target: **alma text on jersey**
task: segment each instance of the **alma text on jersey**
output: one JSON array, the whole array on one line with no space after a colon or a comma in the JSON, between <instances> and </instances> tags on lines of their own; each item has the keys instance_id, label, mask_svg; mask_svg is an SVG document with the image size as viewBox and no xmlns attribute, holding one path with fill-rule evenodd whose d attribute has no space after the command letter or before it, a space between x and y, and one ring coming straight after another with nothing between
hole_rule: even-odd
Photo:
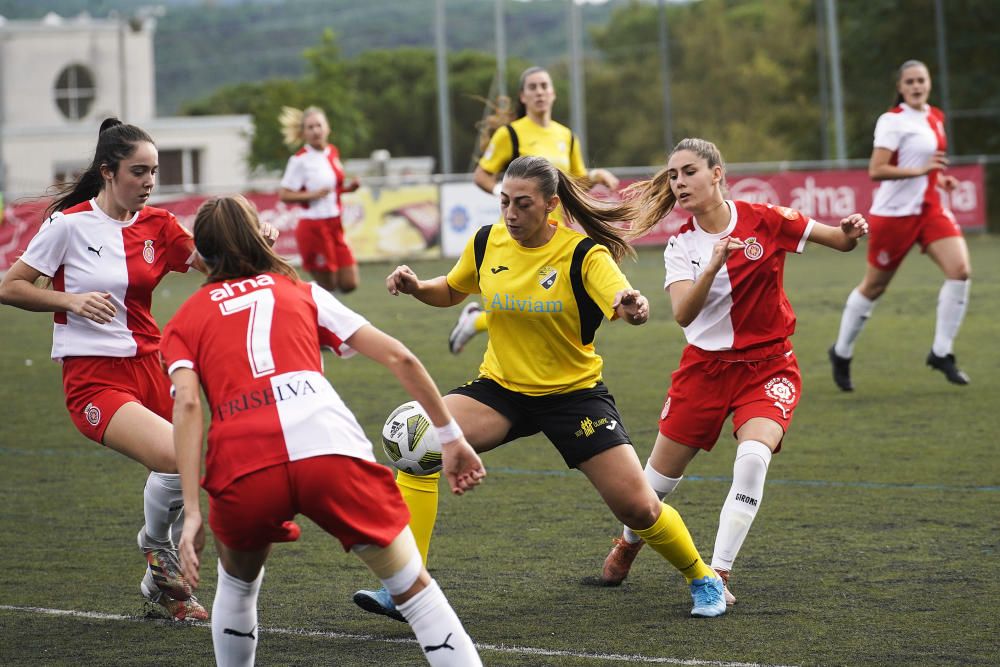
<instances>
[{"instance_id":1,"label":"alma text on jersey","mask_svg":"<svg viewBox=\"0 0 1000 667\"><path fill-rule=\"evenodd\" d=\"M211 290L210 297L212 301L219 301L233 297L239 294L244 294L250 291L261 287L272 286L275 284L274 280L270 275L263 274L253 278L248 278L237 281L224 282L219 286Z\"/></svg>"},{"instance_id":2,"label":"alma text on jersey","mask_svg":"<svg viewBox=\"0 0 1000 667\"><path fill-rule=\"evenodd\" d=\"M327 388L323 386L316 387L307 379L305 380L295 380L258 390L253 390L238 397L221 402L214 408L214 412L220 422L241 412L275 404L292 399L316 394Z\"/></svg>"},{"instance_id":3,"label":"alma text on jersey","mask_svg":"<svg viewBox=\"0 0 1000 667\"><path fill-rule=\"evenodd\" d=\"M563 302L560 300L551 300L543 301L530 298L520 299L509 294L503 294L497 293L489 302L489 310L530 312L545 313L559 313L563 312Z\"/></svg>"}]
</instances>

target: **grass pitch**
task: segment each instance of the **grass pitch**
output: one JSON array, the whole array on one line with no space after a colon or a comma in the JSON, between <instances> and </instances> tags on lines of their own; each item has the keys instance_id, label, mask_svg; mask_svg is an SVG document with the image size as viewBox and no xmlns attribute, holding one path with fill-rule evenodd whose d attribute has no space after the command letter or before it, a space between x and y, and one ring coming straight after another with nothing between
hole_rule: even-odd
<instances>
[{"instance_id":1,"label":"grass pitch","mask_svg":"<svg viewBox=\"0 0 1000 667\"><path fill-rule=\"evenodd\" d=\"M955 350L973 384L957 388L923 365L933 333L940 274L929 260L913 252L877 308L855 352L855 393L841 394L830 381L826 350L836 335L842 304L864 269L864 248L846 256L817 246L787 261L786 287L800 320L794 343L804 378L804 395L782 452L771 464L764 502L732 575L738 605L721 620L689 619L690 599L682 578L654 553L644 550L625 586L611 589L590 585L619 526L580 474L566 470L554 449L541 437L522 440L485 455L489 476L482 487L464 498L443 497L429 564L490 665L732 664L799 665L996 665L1000 477L996 449L1000 400L1000 237L970 236L974 273L970 308ZM143 619L138 589L144 563L134 546L146 473L137 464L87 441L74 430L63 406L59 367L49 361L50 317L2 307L0 318L3 421L0 430L0 664L102 665L211 664L210 628ZM307 521L299 543L275 547L260 600L259 665L410 665L423 661L406 625L367 615L349 601L354 589L375 584L362 565ZM661 251L649 248L624 270L652 301L652 321L641 327L605 323L597 335L609 383L644 462L655 435L657 414L684 341L663 295ZM443 391L474 376L486 340L475 338L460 358L447 354L446 338L459 309L437 310L383 291L388 264L362 266L362 288L343 300L418 352ZM731 474L734 442L726 432L712 453L699 455L670 501L681 512L706 560L711 554L718 514ZM327 374L376 442L384 415L407 398L388 373L369 360L327 360ZM198 283L195 277L173 276L161 285L155 311L161 325ZM208 607L214 594L214 553L208 554L201 598ZM444 273L450 261L413 263L420 276Z\"/></svg>"}]
</instances>

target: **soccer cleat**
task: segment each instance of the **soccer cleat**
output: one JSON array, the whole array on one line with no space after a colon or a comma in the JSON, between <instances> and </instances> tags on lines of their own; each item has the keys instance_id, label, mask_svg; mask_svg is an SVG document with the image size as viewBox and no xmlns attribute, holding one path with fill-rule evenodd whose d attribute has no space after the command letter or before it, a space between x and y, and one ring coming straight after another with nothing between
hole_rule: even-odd
<instances>
[{"instance_id":1,"label":"soccer cleat","mask_svg":"<svg viewBox=\"0 0 1000 667\"><path fill-rule=\"evenodd\" d=\"M730 574L729 571L716 569L715 571L723 581L723 595L727 607L735 604L736 599L728 587L728 582Z\"/></svg>"},{"instance_id":2,"label":"soccer cleat","mask_svg":"<svg viewBox=\"0 0 1000 667\"><path fill-rule=\"evenodd\" d=\"M844 358L836 354L835 346L831 346L828 351L828 355L832 365L833 377L835 383L842 391L849 392L854 389L850 374L850 370L851 358Z\"/></svg>"},{"instance_id":3,"label":"soccer cleat","mask_svg":"<svg viewBox=\"0 0 1000 667\"><path fill-rule=\"evenodd\" d=\"M720 616L726 613L727 608L724 596L724 581L718 576L712 577L706 576L691 582L690 589L694 605L691 611L691 617L707 618Z\"/></svg>"},{"instance_id":4,"label":"soccer cleat","mask_svg":"<svg viewBox=\"0 0 1000 667\"><path fill-rule=\"evenodd\" d=\"M465 306L461 312L458 319L449 336L449 349L451 353L456 355L460 353L466 344L476 333L475 321L482 309L478 302L474 301Z\"/></svg>"},{"instance_id":5,"label":"soccer cleat","mask_svg":"<svg viewBox=\"0 0 1000 667\"><path fill-rule=\"evenodd\" d=\"M383 587L374 591L364 590L360 590L355 593L352 600L365 611L375 614L383 615L401 622L407 622L395 605L388 591Z\"/></svg>"},{"instance_id":6,"label":"soccer cleat","mask_svg":"<svg viewBox=\"0 0 1000 667\"><path fill-rule=\"evenodd\" d=\"M146 601L147 614L159 616L178 621L190 620L195 621L207 621L209 617L208 613L193 594L185 600L177 600L162 591L157 587L151 570L147 567L144 577L140 584L140 592Z\"/></svg>"},{"instance_id":7,"label":"soccer cleat","mask_svg":"<svg viewBox=\"0 0 1000 667\"><path fill-rule=\"evenodd\" d=\"M926 361L927 365L934 369L939 370L945 375L949 382L959 385L967 385L971 382L968 375L957 367L954 354L949 354L942 357L937 356L931 351L928 355Z\"/></svg>"},{"instance_id":8,"label":"soccer cleat","mask_svg":"<svg viewBox=\"0 0 1000 667\"><path fill-rule=\"evenodd\" d=\"M645 543L642 539L635 543L630 543L622 537L615 537L613 541L613 546L604 562L601 577L602 584L606 586L619 586L628 575L633 562L636 556Z\"/></svg>"},{"instance_id":9,"label":"soccer cleat","mask_svg":"<svg viewBox=\"0 0 1000 667\"><path fill-rule=\"evenodd\" d=\"M137 542L140 549L145 555L150 573L158 589L166 593L175 600L186 600L192 596L192 589L189 583L185 578L175 548L150 548L145 545L145 531L142 527L137 536Z\"/></svg>"}]
</instances>

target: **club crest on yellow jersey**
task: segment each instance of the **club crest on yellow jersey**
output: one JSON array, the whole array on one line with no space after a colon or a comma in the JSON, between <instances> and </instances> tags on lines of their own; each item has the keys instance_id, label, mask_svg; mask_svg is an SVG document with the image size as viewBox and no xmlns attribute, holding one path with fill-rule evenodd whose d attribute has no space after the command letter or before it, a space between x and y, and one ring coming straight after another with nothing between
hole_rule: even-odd
<instances>
[{"instance_id":1,"label":"club crest on yellow jersey","mask_svg":"<svg viewBox=\"0 0 1000 667\"><path fill-rule=\"evenodd\" d=\"M558 272L554 267L546 266L538 271L539 280L539 284L546 290L550 289L554 284L558 276Z\"/></svg>"}]
</instances>

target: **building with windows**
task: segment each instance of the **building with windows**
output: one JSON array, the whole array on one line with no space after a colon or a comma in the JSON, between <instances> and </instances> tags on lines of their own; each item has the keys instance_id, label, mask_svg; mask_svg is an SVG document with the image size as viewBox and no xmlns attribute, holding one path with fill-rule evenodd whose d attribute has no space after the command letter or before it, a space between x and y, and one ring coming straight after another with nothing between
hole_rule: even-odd
<instances>
[{"instance_id":1,"label":"building with windows","mask_svg":"<svg viewBox=\"0 0 1000 667\"><path fill-rule=\"evenodd\" d=\"M155 117L154 17L148 15L99 19L84 14L70 19L51 13L39 21L7 20L0 16L0 192L10 202L23 195L36 195L87 166L92 158L101 121L113 115L148 131L159 147L159 193L244 189L249 176L247 162L253 128L250 116Z\"/></svg>"}]
</instances>

